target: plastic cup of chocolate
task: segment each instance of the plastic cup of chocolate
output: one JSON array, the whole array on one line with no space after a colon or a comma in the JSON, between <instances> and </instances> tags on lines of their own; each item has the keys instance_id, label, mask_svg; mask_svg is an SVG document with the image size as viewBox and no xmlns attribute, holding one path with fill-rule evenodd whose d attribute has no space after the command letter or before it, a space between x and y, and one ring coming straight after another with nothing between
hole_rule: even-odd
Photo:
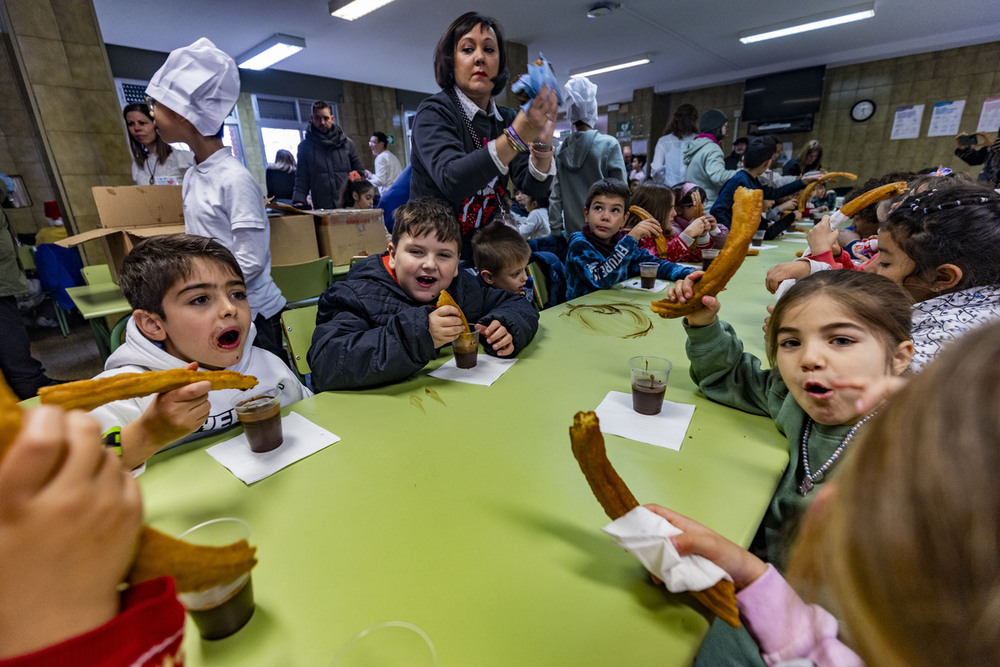
<instances>
[{"instance_id":1,"label":"plastic cup of chocolate","mask_svg":"<svg viewBox=\"0 0 1000 667\"><path fill-rule=\"evenodd\" d=\"M661 411L666 387L673 364L668 360L660 357L643 355L632 357L629 362L631 381L633 408L637 413L647 415L656 415Z\"/></svg>"},{"instance_id":2,"label":"plastic cup of chocolate","mask_svg":"<svg viewBox=\"0 0 1000 667\"><path fill-rule=\"evenodd\" d=\"M709 267L714 260L718 255L720 251L719 249L706 249L701 251L702 261L702 270L707 271Z\"/></svg>"},{"instance_id":3,"label":"plastic cup of chocolate","mask_svg":"<svg viewBox=\"0 0 1000 667\"><path fill-rule=\"evenodd\" d=\"M196 624L203 639L214 640L225 638L235 633L249 621L255 610L251 573L246 573L234 580L211 588L204 591L178 594L178 598ZM218 518L197 525L182 533L178 538L190 543L205 546L226 546L244 540L250 541L250 525L238 518Z\"/></svg>"},{"instance_id":4,"label":"plastic cup of chocolate","mask_svg":"<svg viewBox=\"0 0 1000 667\"><path fill-rule=\"evenodd\" d=\"M477 365L479 332L475 330L468 333L462 333L452 343L456 366L462 369L471 369Z\"/></svg>"},{"instance_id":5,"label":"plastic cup of chocolate","mask_svg":"<svg viewBox=\"0 0 1000 667\"><path fill-rule=\"evenodd\" d=\"M758 247L761 246L765 238L766 230L761 229L757 231L754 235L752 241L752 246Z\"/></svg>"},{"instance_id":6,"label":"plastic cup of chocolate","mask_svg":"<svg viewBox=\"0 0 1000 667\"><path fill-rule=\"evenodd\" d=\"M659 262L642 262L640 265L640 284L642 289L652 289L655 285L656 276L659 268Z\"/></svg>"},{"instance_id":7,"label":"plastic cup of chocolate","mask_svg":"<svg viewBox=\"0 0 1000 667\"><path fill-rule=\"evenodd\" d=\"M244 392L232 401L232 405L242 426L251 450L256 453L262 453L270 451L281 445L283 441L281 418L280 390L275 387L262 389L258 387Z\"/></svg>"}]
</instances>

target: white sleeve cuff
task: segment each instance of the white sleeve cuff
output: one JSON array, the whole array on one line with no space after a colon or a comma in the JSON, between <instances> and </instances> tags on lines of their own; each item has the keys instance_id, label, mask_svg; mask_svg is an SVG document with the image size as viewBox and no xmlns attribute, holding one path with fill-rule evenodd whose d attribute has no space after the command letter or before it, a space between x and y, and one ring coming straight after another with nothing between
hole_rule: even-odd
<instances>
[{"instance_id":1,"label":"white sleeve cuff","mask_svg":"<svg viewBox=\"0 0 1000 667\"><path fill-rule=\"evenodd\" d=\"M532 159L529 158L529 172L537 181L543 181L551 176L555 176L556 172L556 163L553 155L550 161L550 166L548 172L544 173L537 169Z\"/></svg>"},{"instance_id":2,"label":"white sleeve cuff","mask_svg":"<svg viewBox=\"0 0 1000 667\"><path fill-rule=\"evenodd\" d=\"M506 176L508 173L508 166L503 164L497 153L496 146L496 139L488 142L487 147L489 153L500 174Z\"/></svg>"},{"instance_id":3,"label":"white sleeve cuff","mask_svg":"<svg viewBox=\"0 0 1000 667\"><path fill-rule=\"evenodd\" d=\"M696 239L687 235L686 233L682 232L679 235L679 236L683 243L689 248L694 247L696 243Z\"/></svg>"}]
</instances>

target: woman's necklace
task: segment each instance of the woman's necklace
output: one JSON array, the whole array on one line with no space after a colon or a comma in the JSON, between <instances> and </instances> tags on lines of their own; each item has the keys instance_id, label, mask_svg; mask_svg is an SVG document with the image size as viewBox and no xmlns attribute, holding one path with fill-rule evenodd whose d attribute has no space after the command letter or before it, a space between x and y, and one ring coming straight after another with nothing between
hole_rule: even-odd
<instances>
[{"instance_id":1,"label":"woman's necklace","mask_svg":"<svg viewBox=\"0 0 1000 667\"><path fill-rule=\"evenodd\" d=\"M146 166L147 170L150 174L149 185L155 185L155 174L158 158L154 155L147 156ZM150 168L149 157L154 157L153 164L152 168Z\"/></svg>"},{"instance_id":2,"label":"woman's necklace","mask_svg":"<svg viewBox=\"0 0 1000 667\"><path fill-rule=\"evenodd\" d=\"M811 418L807 419L801 442L801 454L804 473L804 477L798 489L800 495L805 496L813 489L816 483L822 481L830 467L836 462L860 428L874 416L877 410L860 419L850 430L829 458L814 474L810 472L808 449L808 442L813 422Z\"/></svg>"},{"instance_id":3,"label":"woman's necklace","mask_svg":"<svg viewBox=\"0 0 1000 667\"><path fill-rule=\"evenodd\" d=\"M464 108L458 99L457 94L451 89L451 98L455 103L463 119L465 125L473 141L474 148L481 148L484 143L479 135L475 130L470 119L466 113Z\"/></svg>"}]
</instances>

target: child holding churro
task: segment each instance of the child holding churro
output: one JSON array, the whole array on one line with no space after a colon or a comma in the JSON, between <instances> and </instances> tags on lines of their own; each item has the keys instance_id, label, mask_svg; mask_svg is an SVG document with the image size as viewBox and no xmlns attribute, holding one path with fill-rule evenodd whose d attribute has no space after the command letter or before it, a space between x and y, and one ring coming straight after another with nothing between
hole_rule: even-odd
<instances>
[{"instance_id":1,"label":"child holding churro","mask_svg":"<svg viewBox=\"0 0 1000 667\"><path fill-rule=\"evenodd\" d=\"M687 276L693 269L658 258L639 246L639 241L646 236L660 237L664 234L657 220L641 220L628 232L623 231L631 194L628 185L618 179L601 179L591 186L585 205L586 228L571 235L566 259L567 281L567 300L601 289L607 289L619 282L639 275L639 263L659 262L657 277L674 280Z\"/></svg>"},{"instance_id":2,"label":"child holding churro","mask_svg":"<svg viewBox=\"0 0 1000 667\"><path fill-rule=\"evenodd\" d=\"M652 236L644 236L639 242L639 246L658 257L674 262L693 262L700 263L702 259L701 250L722 248L729 231L724 227L718 225L713 216L709 215L698 216L685 226L680 232L676 232L673 222L676 221L674 203L674 190L664 185L648 182L637 188L632 197L631 204L640 207L651 214L656 221L660 223L665 251L661 252ZM633 216L629 220L633 222L639 221Z\"/></svg>"},{"instance_id":3,"label":"child holding churro","mask_svg":"<svg viewBox=\"0 0 1000 667\"><path fill-rule=\"evenodd\" d=\"M701 309L685 317L691 376L708 398L750 413L769 416L788 439L790 462L780 481L753 544L752 549L781 569L786 555L784 550L799 516L816 495L816 491L836 470L842 454L851 450L853 437L864 428L871 415L858 409L859 390L842 385L846 379L874 380L903 373L911 359L909 298L904 290L887 279L862 272L828 271L800 280L777 302L768 327L766 346L771 369L761 369L759 359L746 353L732 326L716 318L720 305L715 297L704 297ZM724 652L730 633L713 627L705 646L709 656ZM671 296L682 300L691 296L691 286L701 275L699 271L670 289Z\"/></svg>"},{"instance_id":4,"label":"child holding churro","mask_svg":"<svg viewBox=\"0 0 1000 667\"><path fill-rule=\"evenodd\" d=\"M438 356L438 350L456 340L466 330L460 312L478 331L484 351L495 356L515 355L531 342L538 325L538 313L525 298L504 289L494 289L466 271L458 271L461 230L453 209L438 199L416 198L397 209L388 253L359 261L351 270L346 281L333 284L320 298L317 322L308 356L315 386L322 390L360 388L400 381L413 375ZM448 290L463 311L451 305L433 308L443 290Z\"/></svg>"},{"instance_id":5,"label":"child holding churro","mask_svg":"<svg viewBox=\"0 0 1000 667\"><path fill-rule=\"evenodd\" d=\"M226 369L257 377L262 386L278 386L282 406L311 395L284 362L266 350L252 346L257 331L251 319L243 275L234 255L213 239L183 234L153 236L138 243L124 260L118 277L122 291L134 310L126 329L125 343L110 355L99 378L125 373L182 368L215 370ZM195 433L202 435L234 426L238 423L230 402L239 392L235 389L211 391L208 382L198 382L162 394L110 402L91 412L102 425L107 446L120 446L123 466L132 470L162 448Z\"/></svg>"},{"instance_id":6,"label":"child holding churro","mask_svg":"<svg viewBox=\"0 0 1000 667\"><path fill-rule=\"evenodd\" d=\"M878 253L867 266L866 270L885 276L904 287L914 302L912 310L912 336L915 352L911 371L917 371L951 342L977 326L1000 318L1000 214L1000 195L981 185L969 182L954 182L908 197L890 213L878 232ZM804 274L809 271L809 263L799 261L791 263ZM768 288L776 287L769 271Z\"/></svg>"},{"instance_id":7,"label":"child holding churro","mask_svg":"<svg viewBox=\"0 0 1000 667\"><path fill-rule=\"evenodd\" d=\"M989 324L963 338L899 392L859 435L835 482L820 491L822 497L807 513L790 562L790 581L810 599L820 596L837 618L818 606L807 606L775 571L749 553L697 523L663 508L648 506L686 532L672 539L680 554L702 554L726 570L736 582L742 619L758 643L767 665L804 658L821 665L900 665L923 666L983 664L1000 653L1000 618L996 614L996 559L1000 549L995 536L1000 507L995 481L1000 465L996 443L1000 435L996 412L981 409L1000 400L996 369L1000 366L1000 324Z\"/></svg>"}]
</instances>

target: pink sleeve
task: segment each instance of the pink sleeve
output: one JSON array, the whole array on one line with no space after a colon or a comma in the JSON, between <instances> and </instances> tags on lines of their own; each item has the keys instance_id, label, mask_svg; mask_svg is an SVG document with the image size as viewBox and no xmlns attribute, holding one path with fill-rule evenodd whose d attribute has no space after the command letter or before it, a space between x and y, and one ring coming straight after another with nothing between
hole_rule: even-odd
<instances>
[{"instance_id":1,"label":"pink sleeve","mask_svg":"<svg viewBox=\"0 0 1000 667\"><path fill-rule=\"evenodd\" d=\"M857 655L837 639L838 622L831 614L819 606L805 604L771 564L765 574L737 594L738 607L746 627L757 643L766 664L772 665L791 660L805 658L825 667L863 667L863 663Z\"/></svg>"}]
</instances>

